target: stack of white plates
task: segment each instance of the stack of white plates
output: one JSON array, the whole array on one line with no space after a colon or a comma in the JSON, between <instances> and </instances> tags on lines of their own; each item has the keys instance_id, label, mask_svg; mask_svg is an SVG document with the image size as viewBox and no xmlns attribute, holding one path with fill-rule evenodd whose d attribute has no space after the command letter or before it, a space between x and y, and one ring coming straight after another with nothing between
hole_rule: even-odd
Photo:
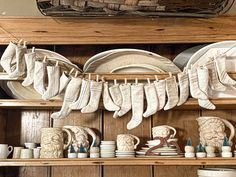
<instances>
[{"instance_id":1,"label":"stack of white plates","mask_svg":"<svg viewBox=\"0 0 236 177\"><path fill-rule=\"evenodd\" d=\"M121 158L130 158L135 157L135 151L122 151L116 150L116 157Z\"/></svg>"},{"instance_id":2,"label":"stack of white plates","mask_svg":"<svg viewBox=\"0 0 236 177\"><path fill-rule=\"evenodd\" d=\"M115 157L115 150L116 148L115 141L101 141L100 150L101 155L100 153L101 158L110 158Z\"/></svg>"},{"instance_id":3,"label":"stack of white plates","mask_svg":"<svg viewBox=\"0 0 236 177\"><path fill-rule=\"evenodd\" d=\"M236 171L235 169L223 168L200 168L202 169L198 169L198 177L236 177Z\"/></svg>"}]
</instances>

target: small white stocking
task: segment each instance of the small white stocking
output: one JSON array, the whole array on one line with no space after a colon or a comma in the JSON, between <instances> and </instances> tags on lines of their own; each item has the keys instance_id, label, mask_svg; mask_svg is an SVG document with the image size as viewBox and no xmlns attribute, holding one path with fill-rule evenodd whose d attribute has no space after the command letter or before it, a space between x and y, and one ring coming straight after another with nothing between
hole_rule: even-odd
<instances>
[{"instance_id":1,"label":"small white stocking","mask_svg":"<svg viewBox=\"0 0 236 177\"><path fill-rule=\"evenodd\" d=\"M139 83L141 84L137 84L131 85L131 94L132 112L132 117L130 121L129 121L127 125L127 129L130 130L136 127L140 124L141 124L143 118L144 100L144 93L143 84Z\"/></svg>"},{"instance_id":2,"label":"small white stocking","mask_svg":"<svg viewBox=\"0 0 236 177\"><path fill-rule=\"evenodd\" d=\"M188 72L190 87L190 92L192 97L198 99L207 99L207 97L205 93L200 90L199 86L199 82L197 74L197 70L193 68L191 69L189 69Z\"/></svg>"},{"instance_id":3,"label":"small white stocking","mask_svg":"<svg viewBox=\"0 0 236 177\"><path fill-rule=\"evenodd\" d=\"M74 110L79 110L86 106L87 105L89 101L90 91L90 81L85 79L82 79L82 83L80 91L80 94L77 100L70 105L70 108Z\"/></svg>"},{"instance_id":4,"label":"small white stocking","mask_svg":"<svg viewBox=\"0 0 236 177\"><path fill-rule=\"evenodd\" d=\"M232 85L230 86L236 85L236 81L231 78L228 74L226 70L226 56L220 56L222 57L217 57L215 58L215 62L217 70L218 75L221 83L227 85Z\"/></svg>"},{"instance_id":5,"label":"small white stocking","mask_svg":"<svg viewBox=\"0 0 236 177\"><path fill-rule=\"evenodd\" d=\"M48 87L44 94L42 96L43 99L46 100L51 98L55 96L59 93L60 79L60 67L58 66L47 66L48 82Z\"/></svg>"},{"instance_id":6,"label":"small white stocking","mask_svg":"<svg viewBox=\"0 0 236 177\"><path fill-rule=\"evenodd\" d=\"M127 84L120 84L120 89L122 97L122 104L120 109L118 113L119 118L120 117L124 115L131 110L132 105L131 104L131 86L128 82Z\"/></svg>"},{"instance_id":7,"label":"small white stocking","mask_svg":"<svg viewBox=\"0 0 236 177\"><path fill-rule=\"evenodd\" d=\"M150 83L152 84L148 84L144 86L144 89L147 102L147 108L145 112L143 113L143 117L147 118L148 117L156 113L158 109L159 105L158 104L158 97L156 91L156 89L154 83Z\"/></svg>"},{"instance_id":8,"label":"small white stocking","mask_svg":"<svg viewBox=\"0 0 236 177\"><path fill-rule=\"evenodd\" d=\"M208 68L209 72L210 82L210 86L212 90L219 91L225 91L226 89L226 88L219 80L217 73L216 65L215 65L214 61L209 61L205 66Z\"/></svg>"},{"instance_id":9,"label":"small white stocking","mask_svg":"<svg viewBox=\"0 0 236 177\"><path fill-rule=\"evenodd\" d=\"M51 118L56 119L64 118L69 115L69 114L72 110L70 109L69 105L76 100L80 91L80 88L82 80L81 78L75 78L73 76L67 87L65 93L63 104L61 110L58 112L54 112L51 116Z\"/></svg>"},{"instance_id":10,"label":"small white stocking","mask_svg":"<svg viewBox=\"0 0 236 177\"><path fill-rule=\"evenodd\" d=\"M158 109L159 110L163 109L165 105L166 101L166 81L164 80L160 80L158 81L154 81L154 84L155 86L158 99L159 106Z\"/></svg>"},{"instance_id":11,"label":"small white stocking","mask_svg":"<svg viewBox=\"0 0 236 177\"><path fill-rule=\"evenodd\" d=\"M112 100L111 95L110 97L109 91L108 82L104 82L103 85L103 103L106 110L111 111L116 111L120 109L120 107L115 104Z\"/></svg>"},{"instance_id":12,"label":"small white stocking","mask_svg":"<svg viewBox=\"0 0 236 177\"><path fill-rule=\"evenodd\" d=\"M164 110L168 110L176 106L179 100L178 95L178 86L176 81L176 77L174 75L173 77L169 77L165 79L166 81L166 87L167 99L168 97L167 101L166 106L165 104Z\"/></svg>"},{"instance_id":13,"label":"small white stocking","mask_svg":"<svg viewBox=\"0 0 236 177\"><path fill-rule=\"evenodd\" d=\"M115 84L109 88L110 94L113 101L117 106L121 107L123 100L122 101L122 96L119 86L119 84ZM117 118L118 116L118 111L115 111L114 115L113 113L113 118Z\"/></svg>"},{"instance_id":14,"label":"small white stocking","mask_svg":"<svg viewBox=\"0 0 236 177\"><path fill-rule=\"evenodd\" d=\"M45 81L46 69L47 63L43 61L35 61L34 76L34 80L33 84L34 88L39 94L43 95L45 91Z\"/></svg>"},{"instance_id":15,"label":"small white stocking","mask_svg":"<svg viewBox=\"0 0 236 177\"><path fill-rule=\"evenodd\" d=\"M25 55L25 59L27 72L26 77L22 83L23 86L25 87L29 86L33 83L34 79L34 72L36 57L36 53L34 52L30 52L32 53L26 53Z\"/></svg>"},{"instance_id":16,"label":"small white stocking","mask_svg":"<svg viewBox=\"0 0 236 177\"><path fill-rule=\"evenodd\" d=\"M100 99L102 92L102 90L103 82L101 82L91 81L90 84L90 99L88 105L82 108L81 112L84 113L91 113L95 112L98 108Z\"/></svg>"},{"instance_id":17,"label":"small white stocking","mask_svg":"<svg viewBox=\"0 0 236 177\"><path fill-rule=\"evenodd\" d=\"M66 88L71 79L65 72L66 71L64 71L61 76L60 79L59 94Z\"/></svg>"},{"instance_id":18,"label":"small white stocking","mask_svg":"<svg viewBox=\"0 0 236 177\"><path fill-rule=\"evenodd\" d=\"M26 52L27 49L26 46L24 46L18 45L16 48L16 66L15 70L11 73L10 72L9 77L11 77L12 78L21 76L25 74L25 69L26 65L25 64L25 60L24 56Z\"/></svg>"},{"instance_id":19,"label":"small white stocking","mask_svg":"<svg viewBox=\"0 0 236 177\"><path fill-rule=\"evenodd\" d=\"M16 50L17 44L16 44L12 42L9 43L9 44L2 55L0 63L2 67L6 72L8 75L12 73L11 67L11 63L16 53Z\"/></svg>"},{"instance_id":20,"label":"small white stocking","mask_svg":"<svg viewBox=\"0 0 236 177\"><path fill-rule=\"evenodd\" d=\"M179 101L177 105L178 106L179 106L185 103L187 100L189 96L189 83L187 71L186 73L185 71L177 74L179 86L179 93L180 91Z\"/></svg>"}]
</instances>

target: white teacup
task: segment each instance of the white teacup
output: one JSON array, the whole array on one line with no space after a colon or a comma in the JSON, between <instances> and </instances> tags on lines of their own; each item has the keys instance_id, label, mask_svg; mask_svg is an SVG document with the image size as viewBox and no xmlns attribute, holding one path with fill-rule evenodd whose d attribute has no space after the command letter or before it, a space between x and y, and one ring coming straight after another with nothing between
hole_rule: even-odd
<instances>
[{"instance_id":1,"label":"white teacup","mask_svg":"<svg viewBox=\"0 0 236 177\"><path fill-rule=\"evenodd\" d=\"M8 146L8 144L0 144L0 159L6 159L11 152L13 151L13 147L12 146Z\"/></svg>"},{"instance_id":2,"label":"white teacup","mask_svg":"<svg viewBox=\"0 0 236 177\"><path fill-rule=\"evenodd\" d=\"M15 159L19 159L20 158L21 150L22 149L24 148L22 147L14 147L13 153L13 157L11 158Z\"/></svg>"},{"instance_id":3,"label":"white teacup","mask_svg":"<svg viewBox=\"0 0 236 177\"><path fill-rule=\"evenodd\" d=\"M134 151L134 149L136 149L138 144L140 143L140 139L136 136L129 134L119 134L117 137L117 147L118 151ZM138 140L137 141L136 145L135 143L134 145L134 139Z\"/></svg>"},{"instance_id":4,"label":"white teacup","mask_svg":"<svg viewBox=\"0 0 236 177\"><path fill-rule=\"evenodd\" d=\"M174 138L176 134L176 129L170 126L166 125L160 125L162 126L157 126L152 128L152 134L153 138L157 137L161 137L165 138L169 136L170 134L170 138ZM173 132L173 134L171 134L171 129Z\"/></svg>"},{"instance_id":5,"label":"white teacup","mask_svg":"<svg viewBox=\"0 0 236 177\"><path fill-rule=\"evenodd\" d=\"M26 148L31 149L37 148L36 147L36 143L31 142L28 142L24 143Z\"/></svg>"},{"instance_id":6,"label":"white teacup","mask_svg":"<svg viewBox=\"0 0 236 177\"><path fill-rule=\"evenodd\" d=\"M21 151L20 158L23 159L29 159L33 158L33 149L21 149Z\"/></svg>"}]
</instances>

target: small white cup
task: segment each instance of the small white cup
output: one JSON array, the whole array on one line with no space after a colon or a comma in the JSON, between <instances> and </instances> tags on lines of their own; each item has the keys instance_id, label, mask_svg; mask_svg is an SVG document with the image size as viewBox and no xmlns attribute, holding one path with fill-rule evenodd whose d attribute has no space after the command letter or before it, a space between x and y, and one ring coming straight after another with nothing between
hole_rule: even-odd
<instances>
[{"instance_id":1,"label":"small white cup","mask_svg":"<svg viewBox=\"0 0 236 177\"><path fill-rule=\"evenodd\" d=\"M194 147L192 146L185 146L185 152L188 153L194 153Z\"/></svg>"},{"instance_id":2,"label":"small white cup","mask_svg":"<svg viewBox=\"0 0 236 177\"><path fill-rule=\"evenodd\" d=\"M40 152L41 148L33 148L33 158L37 158L35 159L40 158Z\"/></svg>"},{"instance_id":3,"label":"small white cup","mask_svg":"<svg viewBox=\"0 0 236 177\"><path fill-rule=\"evenodd\" d=\"M8 144L0 144L0 159L6 159L11 152L13 151L13 147L12 146L8 146Z\"/></svg>"},{"instance_id":4,"label":"small white cup","mask_svg":"<svg viewBox=\"0 0 236 177\"><path fill-rule=\"evenodd\" d=\"M90 158L99 158L100 154L98 153L90 153Z\"/></svg>"},{"instance_id":5,"label":"small white cup","mask_svg":"<svg viewBox=\"0 0 236 177\"><path fill-rule=\"evenodd\" d=\"M100 149L99 147L90 147L90 153L99 153Z\"/></svg>"},{"instance_id":6,"label":"small white cup","mask_svg":"<svg viewBox=\"0 0 236 177\"><path fill-rule=\"evenodd\" d=\"M31 149L21 149L21 151L20 158L23 159L28 159L33 158L33 150Z\"/></svg>"},{"instance_id":7,"label":"small white cup","mask_svg":"<svg viewBox=\"0 0 236 177\"><path fill-rule=\"evenodd\" d=\"M221 153L222 157L226 157L227 158L232 157L232 152L223 152Z\"/></svg>"},{"instance_id":8,"label":"small white cup","mask_svg":"<svg viewBox=\"0 0 236 177\"><path fill-rule=\"evenodd\" d=\"M195 157L195 153L190 152L186 152L188 153L185 153L185 157L188 158L194 158Z\"/></svg>"},{"instance_id":9,"label":"small white cup","mask_svg":"<svg viewBox=\"0 0 236 177\"><path fill-rule=\"evenodd\" d=\"M78 158L87 158L88 154L86 153L78 153Z\"/></svg>"},{"instance_id":10,"label":"small white cup","mask_svg":"<svg viewBox=\"0 0 236 177\"><path fill-rule=\"evenodd\" d=\"M77 158L78 157L77 153L68 153L68 158Z\"/></svg>"},{"instance_id":11,"label":"small white cup","mask_svg":"<svg viewBox=\"0 0 236 177\"><path fill-rule=\"evenodd\" d=\"M206 153L204 152L197 152L196 155L197 158L205 158L206 157Z\"/></svg>"},{"instance_id":12,"label":"small white cup","mask_svg":"<svg viewBox=\"0 0 236 177\"><path fill-rule=\"evenodd\" d=\"M31 142L27 142L25 143L24 143L26 148L31 149L36 148L36 143Z\"/></svg>"},{"instance_id":13,"label":"small white cup","mask_svg":"<svg viewBox=\"0 0 236 177\"><path fill-rule=\"evenodd\" d=\"M223 152L231 152L231 146L223 146L221 147L222 151Z\"/></svg>"},{"instance_id":14,"label":"small white cup","mask_svg":"<svg viewBox=\"0 0 236 177\"><path fill-rule=\"evenodd\" d=\"M22 149L24 148L22 147L14 147L13 153L13 157L11 158L15 159L19 159L20 158L21 150Z\"/></svg>"}]
</instances>

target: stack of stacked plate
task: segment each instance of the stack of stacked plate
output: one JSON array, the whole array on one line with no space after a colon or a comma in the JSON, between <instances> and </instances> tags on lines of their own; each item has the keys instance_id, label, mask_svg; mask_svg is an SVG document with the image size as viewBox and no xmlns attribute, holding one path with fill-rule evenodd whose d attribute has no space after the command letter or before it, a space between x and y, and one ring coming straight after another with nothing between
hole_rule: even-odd
<instances>
[{"instance_id":1,"label":"stack of stacked plate","mask_svg":"<svg viewBox=\"0 0 236 177\"><path fill-rule=\"evenodd\" d=\"M115 150L116 148L115 141L101 141L100 150L100 154L101 152L100 157L103 158L110 158L115 157Z\"/></svg>"},{"instance_id":2,"label":"stack of stacked plate","mask_svg":"<svg viewBox=\"0 0 236 177\"><path fill-rule=\"evenodd\" d=\"M130 158L135 157L135 151L122 151L116 150L116 157L121 158Z\"/></svg>"},{"instance_id":3,"label":"stack of stacked plate","mask_svg":"<svg viewBox=\"0 0 236 177\"><path fill-rule=\"evenodd\" d=\"M170 146L164 145L165 146L156 149L152 151L156 156L167 157L182 157L183 155L184 154L179 154L177 148L175 146L171 145ZM151 148L158 145L161 142L158 140L151 140L146 142L148 143L146 145L149 147L142 147L141 150L136 152L137 155L135 156L140 157L144 157L147 151ZM170 140L173 141L177 141L177 139L170 139L169 142Z\"/></svg>"}]
</instances>

